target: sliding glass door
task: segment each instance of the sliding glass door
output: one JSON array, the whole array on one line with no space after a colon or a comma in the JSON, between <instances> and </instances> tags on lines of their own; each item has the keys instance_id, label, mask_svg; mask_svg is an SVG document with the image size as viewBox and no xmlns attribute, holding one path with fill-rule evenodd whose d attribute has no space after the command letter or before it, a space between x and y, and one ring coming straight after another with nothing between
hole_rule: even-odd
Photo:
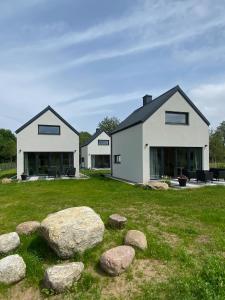
<instances>
[{"instance_id":1,"label":"sliding glass door","mask_svg":"<svg viewBox=\"0 0 225 300\"><path fill-rule=\"evenodd\" d=\"M24 153L24 172L30 176L35 175L44 176L48 175L50 171L55 170L55 174L62 175L66 174L66 170L70 167L74 166L73 152L28 152Z\"/></svg>"},{"instance_id":2,"label":"sliding glass door","mask_svg":"<svg viewBox=\"0 0 225 300\"><path fill-rule=\"evenodd\" d=\"M201 169L202 169L202 148L196 148L174 147L150 147L150 175L151 179L156 179L162 176L166 176L175 177L180 175L184 169L191 171L195 171Z\"/></svg>"}]
</instances>

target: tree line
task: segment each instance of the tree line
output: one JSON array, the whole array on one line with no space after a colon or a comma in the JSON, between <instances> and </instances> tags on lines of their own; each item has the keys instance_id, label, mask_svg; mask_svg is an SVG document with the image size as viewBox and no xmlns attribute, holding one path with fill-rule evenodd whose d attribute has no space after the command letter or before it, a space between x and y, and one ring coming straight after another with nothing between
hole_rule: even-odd
<instances>
[{"instance_id":1,"label":"tree line","mask_svg":"<svg viewBox=\"0 0 225 300\"><path fill-rule=\"evenodd\" d=\"M209 145L210 153L210 162L215 164L218 163L225 163L225 120L215 129L210 129L210 141ZM16 137L11 130L7 129L0 129L0 162L11 162L16 160ZM104 130L109 133L111 132L119 125L120 121L115 117L105 117L100 123L99 121L98 127L100 130ZM80 145L84 144L91 136L90 132L84 131L80 131Z\"/></svg>"}]
</instances>

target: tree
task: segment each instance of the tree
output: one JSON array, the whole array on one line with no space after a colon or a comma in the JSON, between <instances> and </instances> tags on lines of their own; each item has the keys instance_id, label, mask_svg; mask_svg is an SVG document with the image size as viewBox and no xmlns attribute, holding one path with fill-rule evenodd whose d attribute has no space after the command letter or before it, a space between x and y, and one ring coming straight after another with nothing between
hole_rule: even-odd
<instances>
[{"instance_id":1,"label":"tree","mask_svg":"<svg viewBox=\"0 0 225 300\"><path fill-rule=\"evenodd\" d=\"M211 130L210 135L210 161L214 163L221 162L223 162L225 157L225 149L223 137L222 133L217 129L215 131Z\"/></svg>"},{"instance_id":2,"label":"tree","mask_svg":"<svg viewBox=\"0 0 225 300\"><path fill-rule=\"evenodd\" d=\"M109 116L105 117L101 122L100 121L98 125L99 129L103 130L109 133L113 131L119 124L120 122L118 118L114 117L107 117Z\"/></svg>"},{"instance_id":3,"label":"tree","mask_svg":"<svg viewBox=\"0 0 225 300\"><path fill-rule=\"evenodd\" d=\"M0 129L0 161L11 161L15 160L16 156L16 139L15 135L11 132L11 130L4 129Z\"/></svg>"},{"instance_id":4,"label":"tree","mask_svg":"<svg viewBox=\"0 0 225 300\"><path fill-rule=\"evenodd\" d=\"M225 121L224 121L218 126L216 131L220 133L222 135L224 144L225 144Z\"/></svg>"},{"instance_id":5,"label":"tree","mask_svg":"<svg viewBox=\"0 0 225 300\"><path fill-rule=\"evenodd\" d=\"M80 146L82 146L91 136L91 134L89 132L85 131L81 131L80 134Z\"/></svg>"}]
</instances>

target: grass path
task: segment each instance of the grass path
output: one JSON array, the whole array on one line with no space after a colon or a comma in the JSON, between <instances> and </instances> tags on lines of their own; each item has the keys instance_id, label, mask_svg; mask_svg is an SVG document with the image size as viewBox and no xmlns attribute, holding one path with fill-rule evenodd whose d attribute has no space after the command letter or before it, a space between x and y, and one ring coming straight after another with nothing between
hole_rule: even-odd
<instances>
[{"instance_id":1,"label":"grass path","mask_svg":"<svg viewBox=\"0 0 225 300\"><path fill-rule=\"evenodd\" d=\"M17 224L27 220L42 220L48 214L68 207L85 205L91 207L100 214L104 222L107 222L108 216L113 213L119 213L124 215L129 219L126 229L117 231L106 228L104 242L81 256L75 256L73 260L82 260L85 265L85 271L82 278L72 291L59 296L51 296L52 299L172 299L225 299L225 269L225 188L221 186L190 190L176 191L151 191L105 178L99 174L92 173L90 180L73 180L43 181L24 183L14 183L7 185L0 185L0 233L14 231ZM46 266L61 262L39 236L35 234L29 237L23 237L21 245L17 252L22 255L27 264L27 273L26 280L10 288L1 285L2 299L28 299L32 295L32 299L41 299L47 297L50 291L41 291L41 281ZM129 229L138 229L144 231L147 237L149 246L147 251L142 252L137 250L135 262L128 272L116 278L109 278L99 270L98 261L102 252L110 247L122 244L125 233Z\"/></svg>"}]
</instances>

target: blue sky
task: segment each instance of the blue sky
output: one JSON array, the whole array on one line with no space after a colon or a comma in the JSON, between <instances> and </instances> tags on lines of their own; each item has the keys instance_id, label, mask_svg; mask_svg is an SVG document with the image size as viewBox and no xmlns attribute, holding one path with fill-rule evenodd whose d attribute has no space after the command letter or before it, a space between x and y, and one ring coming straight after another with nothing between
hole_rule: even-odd
<instances>
[{"instance_id":1,"label":"blue sky","mask_svg":"<svg viewBox=\"0 0 225 300\"><path fill-rule=\"evenodd\" d=\"M0 127L15 130L49 104L78 130L94 132L97 125L106 115L115 116L122 120L142 103L142 95L151 94L155 97L174 86L179 84L215 127L225 118L225 0L219 0L124 0L118 1L96 0L0 0Z\"/></svg>"}]
</instances>

